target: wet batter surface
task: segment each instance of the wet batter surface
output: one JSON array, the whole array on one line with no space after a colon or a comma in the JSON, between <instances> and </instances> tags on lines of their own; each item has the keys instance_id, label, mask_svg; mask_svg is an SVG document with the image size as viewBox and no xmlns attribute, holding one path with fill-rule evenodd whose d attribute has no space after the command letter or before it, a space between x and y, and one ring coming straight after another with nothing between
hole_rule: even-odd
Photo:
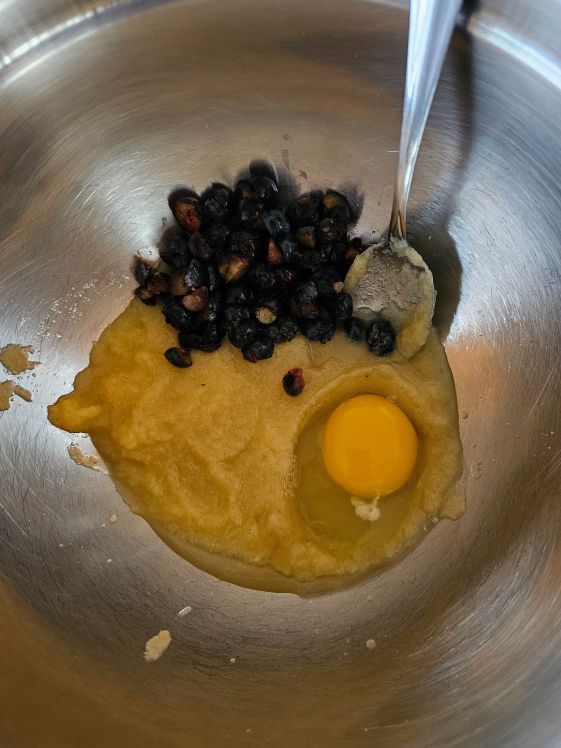
<instances>
[{"instance_id":1,"label":"wet batter surface","mask_svg":"<svg viewBox=\"0 0 561 748\"><path fill-rule=\"evenodd\" d=\"M301 336L276 349L272 358L254 365L243 360L229 343L212 354L194 353L191 369L175 369L160 353L175 341L175 333L154 310L135 301L105 330L92 350L89 366L76 377L74 390L48 409L51 423L70 432L88 432L127 503L176 547L187 544L216 556L270 569L299 581L361 574L388 563L421 536L431 519L462 514L455 487L463 466L454 385L443 348L434 330L423 349L408 362L397 354L379 359L338 333L330 344L311 343ZM393 399L411 419L419 438L419 457L413 476L399 492L380 501L380 518L375 523L359 518L352 503L318 467L315 447L322 422L340 402L361 393L376 393ZM281 386L284 373L297 365L306 373L305 391L297 398L288 397Z\"/></svg>"}]
</instances>

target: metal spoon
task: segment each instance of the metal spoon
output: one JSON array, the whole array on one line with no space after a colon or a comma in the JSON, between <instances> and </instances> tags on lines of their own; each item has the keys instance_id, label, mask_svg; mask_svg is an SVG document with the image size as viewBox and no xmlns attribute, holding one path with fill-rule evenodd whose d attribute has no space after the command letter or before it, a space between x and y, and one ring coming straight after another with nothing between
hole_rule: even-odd
<instances>
[{"instance_id":1,"label":"metal spoon","mask_svg":"<svg viewBox=\"0 0 561 748\"><path fill-rule=\"evenodd\" d=\"M398 163L389 231L389 236L406 239L406 210L412 179L421 141L457 16L463 0L411 0L409 24L405 89Z\"/></svg>"}]
</instances>

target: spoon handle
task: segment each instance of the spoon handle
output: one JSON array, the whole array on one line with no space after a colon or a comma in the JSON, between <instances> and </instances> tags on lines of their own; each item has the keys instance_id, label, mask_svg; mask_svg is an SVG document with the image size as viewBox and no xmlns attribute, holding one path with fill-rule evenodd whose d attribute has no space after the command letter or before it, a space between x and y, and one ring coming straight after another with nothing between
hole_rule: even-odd
<instances>
[{"instance_id":1,"label":"spoon handle","mask_svg":"<svg viewBox=\"0 0 561 748\"><path fill-rule=\"evenodd\" d=\"M390 236L406 238L406 208L414 169L422 137L458 12L462 4L462 0L411 0L410 8L406 74L404 100L398 164L389 231Z\"/></svg>"}]
</instances>

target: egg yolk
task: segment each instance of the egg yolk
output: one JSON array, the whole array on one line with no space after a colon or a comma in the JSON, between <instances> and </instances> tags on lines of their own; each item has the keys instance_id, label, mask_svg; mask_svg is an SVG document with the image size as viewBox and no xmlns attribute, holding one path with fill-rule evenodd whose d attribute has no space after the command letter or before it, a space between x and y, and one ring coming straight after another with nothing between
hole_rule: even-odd
<instances>
[{"instance_id":1,"label":"egg yolk","mask_svg":"<svg viewBox=\"0 0 561 748\"><path fill-rule=\"evenodd\" d=\"M382 396L369 394L357 396L341 404L330 416L324 428L322 443L322 453L325 466L332 479L341 487L350 493L363 498L373 498L390 494L398 490L410 477L416 462L418 445L416 432L410 420L398 406Z\"/></svg>"}]
</instances>

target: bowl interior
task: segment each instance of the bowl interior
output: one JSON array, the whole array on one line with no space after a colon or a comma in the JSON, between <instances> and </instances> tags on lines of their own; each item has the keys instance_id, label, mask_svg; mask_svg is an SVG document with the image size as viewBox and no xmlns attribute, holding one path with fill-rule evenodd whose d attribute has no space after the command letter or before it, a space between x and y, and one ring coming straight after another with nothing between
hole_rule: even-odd
<instances>
[{"instance_id":1,"label":"bowl interior","mask_svg":"<svg viewBox=\"0 0 561 748\"><path fill-rule=\"evenodd\" d=\"M131 254L151 248L168 214L165 200L171 187L186 182L198 189L217 178L228 182L253 158L266 158L289 172L301 190L327 185L354 186L365 201L359 229L382 232L389 218L399 135L407 17L396 4L335 0L314 3L268 0L118 3L106 11L76 16L61 2L62 31L4 67L0 81L0 284L2 343L32 344L42 365L22 381L34 391L34 403L17 403L0 416L0 513L3 610L0 630L11 644L0 651L3 736L8 744L156 745L264 743L283 746L295 738L323 745L481 745L554 744L559 735L560 616L559 479L561 446L559 352L561 325L559 218L561 214L561 99L554 81L495 41L486 2L454 38L421 150L409 208L409 238L434 271L438 295L436 318L456 380L466 461L467 514L457 522L442 521L401 563L348 589L315 598L253 591L219 581L183 561L122 503L109 478L70 463L66 449L72 438L49 425L44 408L70 386L100 331L125 307L134 284L129 271ZM147 666L142 657L144 642L161 629L170 629L173 643L160 662Z\"/></svg>"}]
</instances>

